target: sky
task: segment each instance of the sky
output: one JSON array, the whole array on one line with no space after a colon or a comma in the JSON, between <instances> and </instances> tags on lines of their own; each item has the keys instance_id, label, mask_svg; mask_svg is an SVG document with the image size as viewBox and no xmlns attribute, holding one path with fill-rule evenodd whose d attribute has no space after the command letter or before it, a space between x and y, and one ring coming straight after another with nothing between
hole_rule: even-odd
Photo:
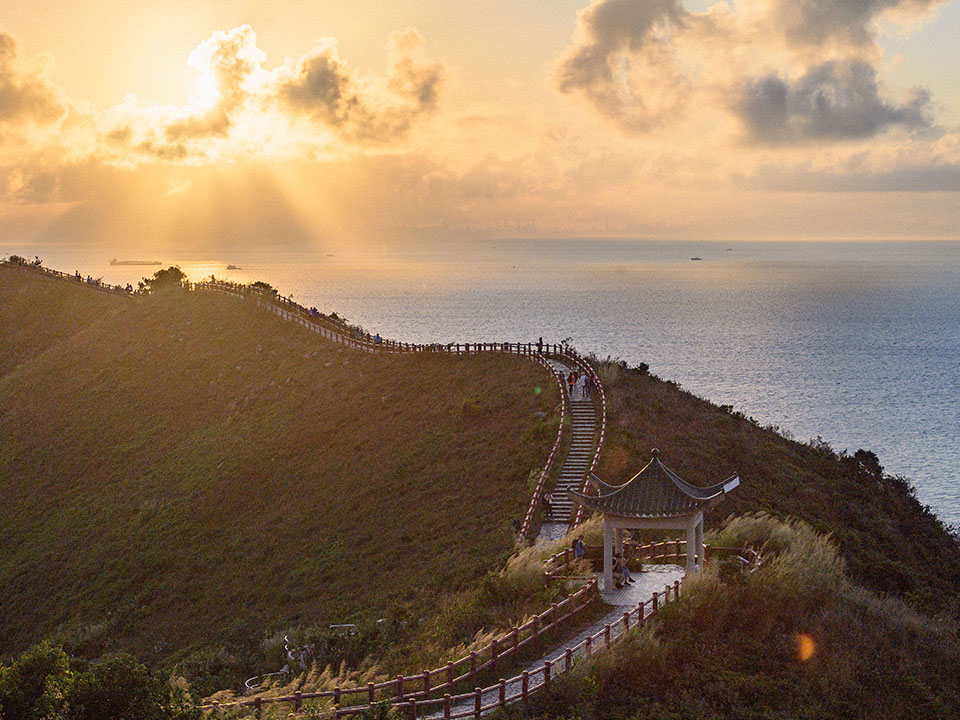
<instances>
[{"instance_id":1,"label":"sky","mask_svg":"<svg viewBox=\"0 0 960 720\"><path fill-rule=\"evenodd\" d=\"M161 250L221 259L248 248L319 253L410 241L441 243L453 237L619 237L704 240L959 239L960 223L960 0L592 0L330 2L323 0L96 1L5 0L0 17L0 251L39 252L50 246L121 252L131 258Z\"/></svg>"}]
</instances>

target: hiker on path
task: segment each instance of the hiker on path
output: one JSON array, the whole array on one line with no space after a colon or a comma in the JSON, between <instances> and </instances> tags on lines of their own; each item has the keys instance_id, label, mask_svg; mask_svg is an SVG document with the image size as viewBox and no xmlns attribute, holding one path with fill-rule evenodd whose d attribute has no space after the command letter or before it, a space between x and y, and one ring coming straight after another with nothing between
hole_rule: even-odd
<instances>
[{"instance_id":1,"label":"hiker on path","mask_svg":"<svg viewBox=\"0 0 960 720\"><path fill-rule=\"evenodd\" d=\"M569 375L567 380L568 386L568 393L571 398L573 398L574 389L576 381L576 371L572 370Z\"/></svg>"},{"instance_id":2,"label":"hiker on path","mask_svg":"<svg viewBox=\"0 0 960 720\"><path fill-rule=\"evenodd\" d=\"M584 399L587 397L587 393L586 389L587 377L584 375L582 375L577 378L576 384L577 394L580 399Z\"/></svg>"},{"instance_id":3,"label":"hiker on path","mask_svg":"<svg viewBox=\"0 0 960 720\"><path fill-rule=\"evenodd\" d=\"M572 544L572 548L574 553L574 559L580 559L584 556L585 552L585 548L582 534L575 538Z\"/></svg>"},{"instance_id":4,"label":"hiker on path","mask_svg":"<svg viewBox=\"0 0 960 720\"><path fill-rule=\"evenodd\" d=\"M549 491L543 495L542 501L544 506L545 511L545 515L549 517L552 515L552 495Z\"/></svg>"},{"instance_id":5,"label":"hiker on path","mask_svg":"<svg viewBox=\"0 0 960 720\"><path fill-rule=\"evenodd\" d=\"M538 354L542 354L543 350L543 338L541 337L540 336L537 342L537 350Z\"/></svg>"}]
</instances>

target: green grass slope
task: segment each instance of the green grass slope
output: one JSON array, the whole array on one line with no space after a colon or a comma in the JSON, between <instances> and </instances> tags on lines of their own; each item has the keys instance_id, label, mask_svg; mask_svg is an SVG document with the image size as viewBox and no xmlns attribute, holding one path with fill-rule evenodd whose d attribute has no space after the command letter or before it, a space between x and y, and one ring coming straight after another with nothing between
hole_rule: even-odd
<instances>
[{"instance_id":1,"label":"green grass slope","mask_svg":"<svg viewBox=\"0 0 960 720\"><path fill-rule=\"evenodd\" d=\"M662 460L693 484L710 484L738 471L742 483L707 519L713 527L728 514L766 510L779 516L801 518L819 532L832 535L853 579L878 592L906 599L920 609L960 613L960 547L955 536L931 512L917 501L907 480L883 474L873 453L838 453L820 442L803 444L678 389L677 385L614 363L605 363L599 368L609 401L608 437L597 473L608 482L623 482L648 462L650 448L659 447Z\"/></svg>"},{"instance_id":2,"label":"green grass slope","mask_svg":"<svg viewBox=\"0 0 960 720\"><path fill-rule=\"evenodd\" d=\"M51 635L88 654L125 646L149 657L212 641L239 627L369 620L395 611L428 616L444 595L462 590L505 559L514 544L509 519L521 516L529 499L528 475L548 454L557 423L537 417L559 405L555 386L540 366L515 357L367 356L333 345L240 299L208 293L178 292L126 301L46 278L0 272L4 315L0 363L0 588L0 653L14 652Z\"/></svg>"}]
</instances>

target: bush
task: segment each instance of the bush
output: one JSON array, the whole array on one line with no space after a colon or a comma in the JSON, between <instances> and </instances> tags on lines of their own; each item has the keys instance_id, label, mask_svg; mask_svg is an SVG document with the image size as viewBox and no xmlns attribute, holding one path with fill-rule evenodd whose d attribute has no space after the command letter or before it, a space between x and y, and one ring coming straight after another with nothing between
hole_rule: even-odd
<instances>
[{"instance_id":1,"label":"bush","mask_svg":"<svg viewBox=\"0 0 960 720\"><path fill-rule=\"evenodd\" d=\"M200 717L199 711L189 705L181 688L152 674L132 656L125 654L112 655L94 666L69 657L58 647L42 642L22 655L11 666L0 666L0 716L5 720L194 720Z\"/></svg>"}]
</instances>

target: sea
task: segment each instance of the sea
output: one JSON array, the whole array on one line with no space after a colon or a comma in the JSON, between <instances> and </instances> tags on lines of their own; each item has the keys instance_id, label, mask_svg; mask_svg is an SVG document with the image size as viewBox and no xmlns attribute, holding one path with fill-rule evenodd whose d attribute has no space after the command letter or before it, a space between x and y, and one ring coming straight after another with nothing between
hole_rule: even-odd
<instances>
[{"instance_id":1,"label":"sea","mask_svg":"<svg viewBox=\"0 0 960 720\"><path fill-rule=\"evenodd\" d=\"M582 352L649 366L651 372L715 403L728 405L803 442L819 438L838 450L872 449L888 472L911 478L921 502L930 506L946 524L960 523L960 242L908 241L866 242L689 242L611 239L458 239L416 243L389 243L348 253L285 254L277 250L235 258L161 257L164 266L178 263L193 281L211 275L246 282L262 279L303 305L338 314L384 337L410 342L567 341ZM59 247L41 254L46 266L119 283L134 282L156 268L110 265L108 256ZM0 248L0 255L13 252L33 256L32 248Z\"/></svg>"}]
</instances>

